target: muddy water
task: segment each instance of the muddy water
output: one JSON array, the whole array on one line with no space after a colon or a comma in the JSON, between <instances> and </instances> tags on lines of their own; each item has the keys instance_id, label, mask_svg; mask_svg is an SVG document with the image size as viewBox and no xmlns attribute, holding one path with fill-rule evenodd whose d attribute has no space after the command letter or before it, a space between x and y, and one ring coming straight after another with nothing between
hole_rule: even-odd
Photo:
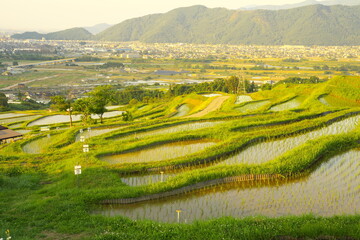
<instances>
[{"instance_id":1,"label":"muddy water","mask_svg":"<svg viewBox=\"0 0 360 240\"><path fill-rule=\"evenodd\" d=\"M176 142L165 144L142 150L115 155L106 156L99 158L102 160L107 162L111 164L126 163L133 163L148 162L161 161L169 159L173 159L179 157L185 156L202 150L206 148L216 144L217 143L213 141L195 140L190 141L186 141Z\"/></svg>"},{"instance_id":2,"label":"muddy water","mask_svg":"<svg viewBox=\"0 0 360 240\"><path fill-rule=\"evenodd\" d=\"M360 181L360 163L358 159L360 152L354 150L334 157L323 163L312 173L307 177L296 180L285 180L269 182L264 181L253 184L239 183L214 187L210 189L179 196L134 204L118 205L106 205L92 213L101 214L107 216L123 215L133 219L149 219L164 222L177 222L177 215L176 210L181 209L180 222L191 222L195 220L202 220L222 217L226 216L239 217L262 215L272 217L295 215L312 214L322 216L351 215L360 213L360 193L359 189Z\"/></svg>"}]
</instances>

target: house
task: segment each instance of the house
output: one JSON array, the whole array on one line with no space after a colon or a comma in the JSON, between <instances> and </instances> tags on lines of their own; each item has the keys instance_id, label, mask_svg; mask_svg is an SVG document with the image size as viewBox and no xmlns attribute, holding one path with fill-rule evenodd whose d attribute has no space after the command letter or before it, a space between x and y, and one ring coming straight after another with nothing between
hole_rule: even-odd
<instances>
[{"instance_id":1,"label":"house","mask_svg":"<svg viewBox=\"0 0 360 240\"><path fill-rule=\"evenodd\" d=\"M23 135L20 133L14 131L5 127L0 125L0 142L1 144L6 143L12 142L17 140L21 139Z\"/></svg>"}]
</instances>

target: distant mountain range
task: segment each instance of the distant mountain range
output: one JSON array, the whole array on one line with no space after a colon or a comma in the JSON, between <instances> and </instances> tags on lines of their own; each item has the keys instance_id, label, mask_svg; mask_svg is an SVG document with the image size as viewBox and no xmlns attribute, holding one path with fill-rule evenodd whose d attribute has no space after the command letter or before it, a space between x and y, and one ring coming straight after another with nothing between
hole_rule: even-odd
<instances>
[{"instance_id":1,"label":"distant mountain range","mask_svg":"<svg viewBox=\"0 0 360 240\"><path fill-rule=\"evenodd\" d=\"M163 14L154 14L127 20L108 28L94 36L86 30L79 28L46 34L28 33L13 35L14 38L37 38L41 35L47 39L66 39L83 40L87 39L113 41L169 42L224 44L232 44L287 45L360 45L360 6L345 6L341 5L327 6L318 4L303 7L281 10L230 10L223 8L207 8L203 6L195 6L175 9Z\"/></svg>"},{"instance_id":2,"label":"distant mountain range","mask_svg":"<svg viewBox=\"0 0 360 240\"><path fill-rule=\"evenodd\" d=\"M360 0L332 0L322 1L310 0L306 0L306 1L294 4L278 5L260 5L262 6L253 5L247 6L239 9L244 10L255 10L259 9L270 10L274 10L289 9L301 7L305 6L321 4L326 6L339 5L351 6L360 5Z\"/></svg>"},{"instance_id":3,"label":"distant mountain range","mask_svg":"<svg viewBox=\"0 0 360 240\"><path fill-rule=\"evenodd\" d=\"M83 28L72 28L66 30L49 33L45 34L41 34L36 32L27 32L20 34L15 34L11 36L12 38L19 39L40 39L44 38L48 40L87 40L92 38L93 36L90 32Z\"/></svg>"},{"instance_id":4,"label":"distant mountain range","mask_svg":"<svg viewBox=\"0 0 360 240\"><path fill-rule=\"evenodd\" d=\"M112 25L105 23L100 23L102 24L98 24L93 26L88 27L84 27L84 29L85 29L92 34L97 34L112 26Z\"/></svg>"}]
</instances>

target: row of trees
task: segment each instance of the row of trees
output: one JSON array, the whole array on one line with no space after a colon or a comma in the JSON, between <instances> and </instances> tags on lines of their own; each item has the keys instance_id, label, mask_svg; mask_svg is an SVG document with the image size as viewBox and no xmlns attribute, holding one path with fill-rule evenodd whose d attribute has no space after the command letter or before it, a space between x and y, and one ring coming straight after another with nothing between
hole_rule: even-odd
<instances>
[{"instance_id":1,"label":"row of trees","mask_svg":"<svg viewBox=\"0 0 360 240\"><path fill-rule=\"evenodd\" d=\"M235 76L230 77L225 79L221 78L217 79L212 82L208 82L197 84L183 84L171 85L167 93L157 90L148 90L138 86L129 86L122 90L118 90L109 85L99 86L92 91L88 93L86 97L75 100L68 98L65 96L55 96L51 98L51 108L61 111L68 111L70 119L70 124L72 124L72 112L78 112L82 114L82 121L85 123L92 123L91 115L94 114L98 115L102 124L103 120L103 115L106 111L106 105L110 104L133 104L139 102L143 102L148 103L155 102L175 96L192 93L193 92L210 92L215 91L235 94L255 92L258 89L254 83L247 80L242 80ZM132 119L131 113L126 113L123 117L124 120Z\"/></svg>"},{"instance_id":2,"label":"row of trees","mask_svg":"<svg viewBox=\"0 0 360 240\"><path fill-rule=\"evenodd\" d=\"M216 91L228 93L237 94L244 93L244 89L248 93L256 91L257 87L254 82L251 82L247 80L242 80L235 76L232 76L226 79L222 78L216 79L212 82L208 82L197 84L179 84L171 86L170 87L168 94L172 96L176 96L180 95L187 94L194 92L207 92ZM244 86L245 83L245 88Z\"/></svg>"},{"instance_id":3,"label":"row of trees","mask_svg":"<svg viewBox=\"0 0 360 240\"><path fill-rule=\"evenodd\" d=\"M72 111L80 112L82 115L82 121L85 123L92 123L91 114L95 114L99 116L101 124L103 121L103 115L106 111L106 105L111 102L112 102L115 95L115 89L111 86L105 85L103 86L98 86L92 91L88 93L86 98L81 98L74 101L64 96L55 96L50 99L52 103L51 107L60 111L68 111L70 118L70 125L72 125Z\"/></svg>"}]
</instances>

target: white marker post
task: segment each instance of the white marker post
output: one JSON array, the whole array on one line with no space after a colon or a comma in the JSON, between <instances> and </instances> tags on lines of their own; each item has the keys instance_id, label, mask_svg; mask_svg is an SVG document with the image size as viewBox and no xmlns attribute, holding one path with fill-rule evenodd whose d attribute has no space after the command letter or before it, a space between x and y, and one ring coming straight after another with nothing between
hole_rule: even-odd
<instances>
[{"instance_id":1,"label":"white marker post","mask_svg":"<svg viewBox=\"0 0 360 240\"><path fill-rule=\"evenodd\" d=\"M183 212L180 210L176 210L177 214L177 222L180 223L180 212Z\"/></svg>"},{"instance_id":2,"label":"white marker post","mask_svg":"<svg viewBox=\"0 0 360 240\"><path fill-rule=\"evenodd\" d=\"M80 136L80 142L85 142L85 136Z\"/></svg>"},{"instance_id":3,"label":"white marker post","mask_svg":"<svg viewBox=\"0 0 360 240\"><path fill-rule=\"evenodd\" d=\"M85 153L89 152L89 145L83 145L83 152Z\"/></svg>"},{"instance_id":4,"label":"white marker post","mask_svg":"<svg viewBox=\"0 0 360 240\"><path fill-rule=\"evenodd\" d=\"M79 187L79 176L81 173L81 166L80 165L76 165L74 168L74 172L76 176L77 187Z\"/></svg>"},{"instance_id":5,"label":"white marker post","mask_svg":"<svg viewBox=\"0 0 360 240\"><path fill-rule=\"evenodd\" d=\"M87 130L89 135L89 139L91 136L91 127L88 127Z\"/></svg>"},{"instance_id":6,"label":"white marker post","mask_svg":"<svg viewBox=\"0 0 360 240\"><path fill-rule=\"evenodd\" d=\"M165 181L164 180L164 172L162 171L160 172L161 176L161 182Z\"/></svg>"}]
</instances>

